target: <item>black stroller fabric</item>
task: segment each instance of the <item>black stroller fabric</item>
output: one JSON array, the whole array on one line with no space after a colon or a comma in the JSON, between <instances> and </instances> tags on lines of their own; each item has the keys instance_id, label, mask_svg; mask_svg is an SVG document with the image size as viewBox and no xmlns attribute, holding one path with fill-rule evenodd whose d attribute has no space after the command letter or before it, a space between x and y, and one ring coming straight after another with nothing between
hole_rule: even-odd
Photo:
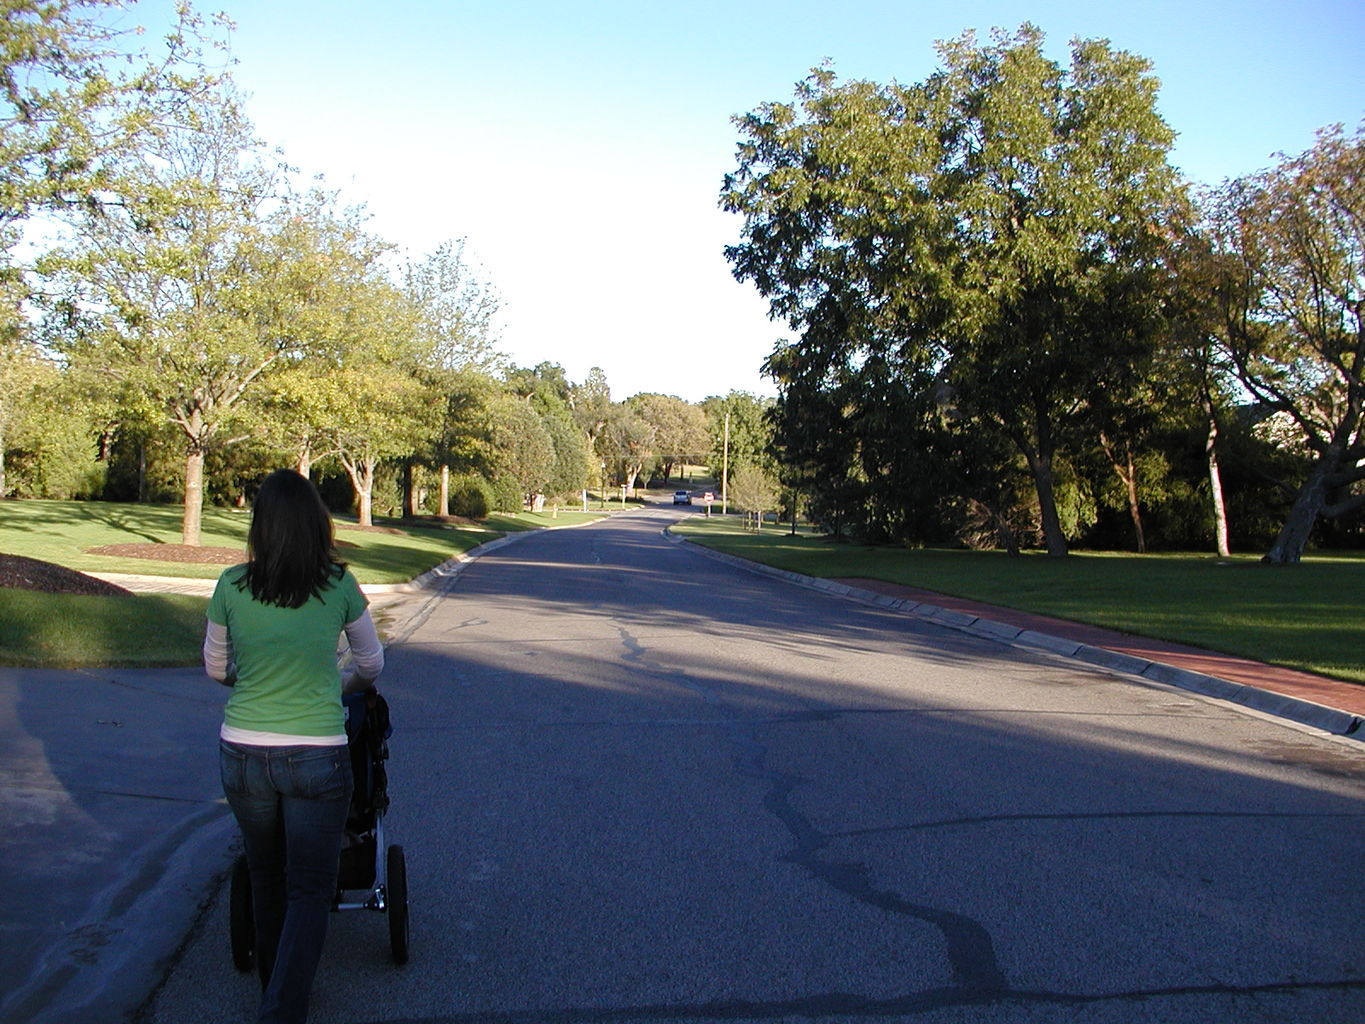
<instances>
[{"instance_id":1,"label":"black stroller fabric","mask_svg":"<svg viewBox=\"0 0 1365 1024\"><path fill-rule=\"evenodd\" d=\"M354 779L354 787L341 857L338 885L340 889L363 889L372 887L375 881L376 839L374 831L378 819L389 807L385 765L388 755L387 741L392 734L388 703L375 689L371 688L363 692L345 696L343 702L347 712L346 729Z\"/></svg>"}]
</instances>

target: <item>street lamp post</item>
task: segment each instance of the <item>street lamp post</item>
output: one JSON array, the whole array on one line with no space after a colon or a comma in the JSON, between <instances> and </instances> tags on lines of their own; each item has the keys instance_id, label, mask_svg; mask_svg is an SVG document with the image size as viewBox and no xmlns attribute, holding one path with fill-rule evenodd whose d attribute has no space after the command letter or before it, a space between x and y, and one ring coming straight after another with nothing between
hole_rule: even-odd
<instances>
[{"instance_id":1,"label":"street lamp post","mask_svg":"<svg viewBox=\"0 0 1365 1024\"><path fill-rule=\"evenodd\" d=\"M723 452L723 462L721 486L722 502L722 515L728 514L728 445L730 421L730 414L727 410L724 419Z\"/></svg>"}]
</instances>

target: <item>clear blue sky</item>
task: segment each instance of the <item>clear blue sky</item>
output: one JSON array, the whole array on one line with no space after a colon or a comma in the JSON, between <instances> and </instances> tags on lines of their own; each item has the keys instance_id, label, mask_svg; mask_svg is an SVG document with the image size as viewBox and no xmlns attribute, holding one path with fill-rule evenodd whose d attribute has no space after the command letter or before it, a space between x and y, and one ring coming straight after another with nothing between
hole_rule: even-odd
<instances>
[{"instance_id":1,"label":"clear blue sky","mask_svg":"<svg viewBox=\"0 0 1365 1024\"><path fill-rule=\"evenodd\" d=\"M1061 58L1071 37L1101 37L1150 59L1163 84L1160 107L1179 137L1173 160L1190 178L1210 184L1269 165L1274 153L1306 150L1319 126L1365 119L1365 73L1360 55L1365 9L1360 0L1228 0L1224 2L974 2L710 0L578 0L218 0L234 23L235 78L252 97L248 108L264 139L281 146L291 162L369 207L374 231L416 256L459 237L503 298L499 346L521 365L555 361L577 382L596 364L605 370L615 399L654 390L694 400L734 389L773 393L758 369L785 329L766 320L764 302L731 277L721 249L737 237L738 219L716 208L721 179L735 166L733 117L769 100L790 100L794 83L827 57L840 77L917 82L936 68L935 40L1033 21ZM145 21L170 8L169 0L145 0L135 11Z\"/></svg>"}]
</instances>

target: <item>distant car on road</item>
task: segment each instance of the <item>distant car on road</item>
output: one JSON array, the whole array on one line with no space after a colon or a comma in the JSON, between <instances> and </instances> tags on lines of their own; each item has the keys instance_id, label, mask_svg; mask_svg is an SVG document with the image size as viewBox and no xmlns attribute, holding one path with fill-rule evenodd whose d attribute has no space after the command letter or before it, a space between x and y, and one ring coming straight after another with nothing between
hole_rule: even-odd
<instances>
[{"instance_id":1,"label":"distant car on road","mask_svg":"<svg viewBox=\"0 0 1365 1024\"><path fill-rule=\"evenodd\" d=\"M674 491L673 500L673 505L692 505L692 500L690 492L683 490Z\"/></svg>"}]
</instances>

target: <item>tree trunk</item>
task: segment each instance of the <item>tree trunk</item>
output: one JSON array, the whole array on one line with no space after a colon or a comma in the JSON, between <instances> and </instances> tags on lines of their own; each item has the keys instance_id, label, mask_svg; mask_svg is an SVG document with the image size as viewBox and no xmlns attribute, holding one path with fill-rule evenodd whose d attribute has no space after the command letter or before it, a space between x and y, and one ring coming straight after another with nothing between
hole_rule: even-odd
<instances>
[{"instance_id":1,"label":"tree trunk","mask_svg":"<svg viewBox=\"0 0 1365 1024\"><path fill-rule=\"evenodd\" d=\"M309 478L311 474L312 450L312 446L310 441L306 440L301 443L299 448L295 467L297 472L305 478Z\"/></svg>"},{"instance_id":2,"label":"tree trunk","mask_svg":"<svg viewBox=\"0 0 1365 1024\"><path fill-rule=\"evenodd\" d=\"M449 517L450 470L448 465L442 464L440 471L438 514L443 517Z\"/></svg>"},{"instance_id":3,"label":"tree trunk","mask_svg":"<svg viewBox=\"0 0 1365 1024\"><path fill-rule=\"evenodd\" d=\"M5 463L5 446L3 436L0 436L0 501L4 498L7 492L7 487Z\"/></svg>"},{"instance_id":4,"label":"tree trunk","mask_svg":"<svg viewBox=\"0 0 1365 1024\"><path fill-rule=\"evenodd\" d=\"M405 517L414 518L419 514L419 501L415 479L414 466L412 460L404 460L402 469L403 512Z\"/></svg>"},{"instance_id":5,"label":"tree trunk","mask_svg":"<svg viewBox=\"0 0 1365 1024\"><path fill-rule=\"evenodd\" d=\"M1050 451L1036 450L1016 435L1015 444L1025 456L1031 471L1039 501L1041 524L1047 553L1051 556L1066 556L1067 544L1061 525L1056 505L1052 466L1052 455Z\"/></svg>"},{"instance_id":6,"label":"tree trunk","mask_svg":"<svg viewBox=\"0 0 1365 1024\"><path fill-rule=\"evenodd\" d=\"M203 478L205 455L202 443L191 440L187 447L183 501L182 532L181 543L188 546L199 546L201 542L202 510L203 500Z\"/></svg>"},{"instance_id":7,"label":"tree trunk","mask_svg":"<svg viewBox=\"0 0 1365 1024\"><path fill-rule=\"evenodd\" d=\"M358 525L364 527L373 526L372 498L374 475L377 460L368 456L353 460L342 457L341 461L353 486Z\"/></svg>"},{"instance_id":8,"label":"tree trunk","mask_svg":"<svg viewBox=\"0 0 1365 1024\"><path fill-rule=\"evenodd\" d=\"M119 424L115 422L107 425L100 433L97 461L108 463L112 456L112 447Z\"/></svg>"},{"instance_id":9,"label":"tree trunk","mask_svg":"<svg viewBox=\"0 0 1365 1024\"><path fill-rule=\"evenodd\" d=\"M1115 467L1125 487L1130 517L1135 529L1136 547L1137 553L1146 553L1145 536L1139 504L1136 474L1131 449L1126 449L1126 459L1121 469L1117 463Z\"/></svg>"},{"instance_id":10,"label":"tree trunk","mask_svg":"<svg viewBox=\"0 0 1365 1024\"><path fill-rule=\"evenodd\" d=\"M1216 548L1219 556L1230 557L1230 549L1228 525L1221 475L1216 446L1218 434L1218 426L1211 399L1206 393L1204 397L1204 408L1209 424L1209 428L1206 443L1206 454L1213 504Z\"/></svg>"},{"instance_id":11,"label":"tree trunk","mask_svg":"<svg viewBox=\"0 0 1365 1024\"><path fill-rule=\"evenodd\" d=\"M1327 478L1337 470L1341 457L1339 450L1334 447L1320 457L1311 470L1308 478L1298 493L1276 539L1262 561L1268 564L1279 565L1298 564L1327 496Z\"/></svg>"},{"instance_id":12,"label":"tree trunk","mask_svg":"<svg viewBox=\"0 0 1365 1024\"><path fill-rule=\"evenodd\" d=\"M1017 535L1009 523L1005 509L993 503L988 503L973 499L986 513L998 538L1002 541L1009 556L1016 557L1020 555L1020 549Z\"/></svg>"},{"instance_id":13,"label":"tree trunk","mask_svg":"<svg viewBox=\"0 0 1365 1024\"><path fill-rule=\"evenodd\" d=\"M1138 493L1136 469L1134 463L1131 445L1124 443L1123 459L1119 458L1115 445L1111 441L1103 430L1100 434L1100 444L1117 476L1124 487L1130 518L1134 525L1136 552L1142 554L1146 554L1145 535L1141 515Z\"/></svg>"}]
</instances>

